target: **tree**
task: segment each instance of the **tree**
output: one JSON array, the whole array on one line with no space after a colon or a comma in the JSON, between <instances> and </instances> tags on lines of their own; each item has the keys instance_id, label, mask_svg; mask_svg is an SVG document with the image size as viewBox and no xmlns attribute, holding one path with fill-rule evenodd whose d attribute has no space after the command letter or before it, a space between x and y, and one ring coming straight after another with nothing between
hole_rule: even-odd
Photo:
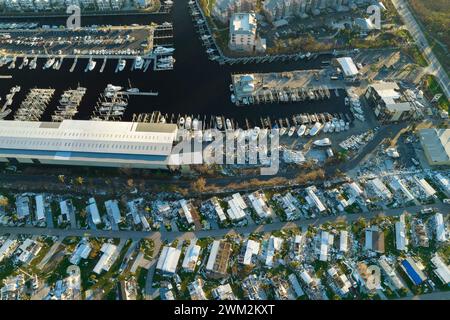
<instances>
[{"instance_id":1,"label":"tree","mask_svg":"<svg viewBox=\"0 0 450 320\"><path fill-rule=\"evenodd\" d=\"M192 189L193 189L197 192L204 192L206 189L206 180L202 177L201 176L198 180L192 183Z\"/></svg>"},{"instance_id":2,"label":"tree","mask_svg":"<svg viewBox=\"0 0 450 320\"><path fill-rule=\"evenodd\" d=\"M9 202L8 198L1 196L0 197L0 207L4 207L8 206Z\"/></svg>"},{"instance_id":3,"label":"tree","mask_svg":"<svg viewBox=\"0 0 450 320\"><path fill-rule=\"evenodd\" d=\"M76 183L80 185L82 185L84 182L84 178L80 176L76 178Z\"/></svg>"}]
</instances>

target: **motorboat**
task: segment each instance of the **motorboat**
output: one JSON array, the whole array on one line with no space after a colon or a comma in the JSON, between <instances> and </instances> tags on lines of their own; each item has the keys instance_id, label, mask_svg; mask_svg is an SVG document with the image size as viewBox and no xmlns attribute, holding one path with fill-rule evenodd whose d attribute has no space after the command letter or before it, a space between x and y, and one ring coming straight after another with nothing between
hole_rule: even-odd
<instances>
[{"instance_id":1,"label":"motorboat","mask_svg":"<svg viewBox=\"0 0 450 320\"><path fill-rule=\"evenodd\" d=\"M128 91L126 92L131 93L138 93L141 91L137 88L131 88L126 90Z\"/></svg>"},{"instance_id":2,"label":"motorboat","mask_svg":"<svg viewBox=\"0 0 450 320\"><path fill-rule=\"evenodd\" d=\"M167 48L165 47L160 46L156 47L153 51L154 54L169 54L174 52L176 50L173 48Z\"/></svg>"},{"instance_id":3,"label":"motorboat","mask_svg":"<svg viewBox=\"0 0 450 320\"><path fill-rule=\"evenodd\" d=\"M323 132L326 133L328 133L330 129L331 125L331 124L330 122L326 122L323 128Z\"/></svg>"},{"instance_id":4,"label":"motorboat","mask_svg":"<svg viewBox=\"0 0 450 320\"><path fill-rule=\"evenodd\" d=\"M126 66L126 61L125 59L121 59L119 60L118 69L119 71L123 71Z\"/></svg>"},{"instance_id":5,"label":"motorboat","mask_svg":"<svg viewBox=\"0 0 450 320\"><path fill-rule=\"evenodd\" d=\"M168 56L166 57L160 58L158 59L158 63L163 63L161 64L167 63L171 63L172 65L175 61L176 60L172 57L174 56Z\"/></svg>"},{"instance_id":6,"label":"motorboat","mask_svg":"<svg viewBox=\"0 0 450 320\"><path fill-rule=\"evenodd\" d=\"M184 128L185 121L184 117L180 117L179 122L179 126L180 128Z\"/></svg>"},{"instance_id":7,"label":"motorboat","mask_svg":"<svg viewBox=\"0 0 450 320\"><path fill-rule=\"evenodd\" d=\"M290 137L295 133L296 129L296 127L294 126L292 126L289 131L288 134L289 138Z\"/></svg>"},{"instance_id":8,"label":"motorboat","mask_svg":"<svg viewBox=\"0 0 450 320\"><path fill-rule=\"evenodd\" d=\"M323 139L314 141L313 144L316 146L331 146L331 140L329 138L325 138Z\"/></svg>"},{"instance_id":9,"label":"motorboat","mask_svg":"<svg viewBox=\"0 0 450 320\"><path fill-rule=\"evenodd\" d=\"M157 66L159 69L171 69L173 68L173 64L171 63L158 63Z\"/></svg>"},{"instance_id":10,"label":"motorboat","mask_svg":"<svg viewBox=\"0 0 450 320\"><path fill-rule=\"evenodd\" d=\"M36 69L37 65L37 58L34 58L34 59L30 61L29 65L29 69L32 69L30 70Z\"/></svg>"},{"instance_id":11,"label":"motorboat","mask_svg":"<svg viewBox=\"0 0 450 320\"><path fill-rule=\"evenodd\" d=\"M189 130L191 129L192 121L191 117L188 116L186 119L185 125L185 129Z\"/></svg>"},{"instance_id":12,"label":"motorboat","mask_svg":"<svg viewBox=\"0 0 450 320\"><path fill-rule=\"evenodd\" d=\"M297 133L299 137L303 136L305 133L307 127L305 125L301 125L298 130Z\"/></svg>"},{"instance_id":13,"label":"motorboat","mask_svg":"<svg viewBox=\"0 0 450 320\"><path fill-rule=\"evenodd\" d=\"M231 119L226 119L226 129L228 130L232 130L233 128L232 129L232 124L230 120Z\"/></svg>"},{"instance_id":14,"label":"motorboat","mask_svg":"<svg viewBox=\"0 0 450 320\"><path fill-rule=\"evenodd\" d=\"M222 130L223 127L223 123L221 117L216 117L217 129Z\"/></svg>"},{"instance_id":15,"label":"motorboat","mask_svg":"<svg viewBox=\"0 0 450 320\"><path fill-rule=\"evenodd\" d=\"M43 69L47 69L51 67L54 63L55 62L55 58L49 58L45 64L43 68Z\"/></svg>"},{"instance_id":16,"label":"motorboat","mask_svg":"<svg viewBox=\"0 0 450 320\"><path fill-rule=\"evenodd\" d=\"M141 56L137 56L135 60L135 63L134 68L139 70L140 68L141 70L144 64L144 60Z\"/></svg>"},{"instance_id":17,"label":"motorboat","mask_svg":"<svg viewBox=\"0 0 450 320\"><path fill-rule=\"evenodd\" d=\"M207 54L211 54L214 53L215 50L211 48L207 49L206 52Z\"/></svg>"},{"instance_id":18,"label":"motorboat","mask_svg":"<svg viewBox=\"0 0 450 320\"><path fill-rule=\"evenodd\" d=\"M22 64L24 67L28 65L29 63L29 59L26 57L23 58L23 63Z\"/></svg>"},{"instance_id":19,"label":"motorboat","mask_svg":"<svg viewBox=\"0 0 450 320\"><path fill-rule=\"evenodd\" d=\"M198 130L198 127L199 123L198 119L194 118L194 120L192 122L192 128L194 131Z\"/></svg>"},{"instance_id":20,"label":"motorboat","mask_svg":"<svg viewBox=\"0 0 450 320\"><path fill-rule=\"evenodd\" d=\"M313 126L310 131L310 136L313 136L317 135L322 128L322 124L320 122L316 122Z\"/></svg>"}]
</instances>

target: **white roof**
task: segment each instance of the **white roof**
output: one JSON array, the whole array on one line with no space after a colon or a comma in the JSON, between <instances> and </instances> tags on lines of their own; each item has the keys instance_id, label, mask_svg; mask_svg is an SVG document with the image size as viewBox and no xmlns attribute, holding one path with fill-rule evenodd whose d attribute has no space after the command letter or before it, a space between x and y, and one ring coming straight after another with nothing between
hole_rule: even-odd
<instances>
[{"instance_id":1,"label":"white roof","mask_svg":"<svg viewBox=\"0 0 450 320\"><path fill-rule=\"evenodd\" d=\"M187 249L182 264L182 268L187 269L193 271L195 268L197 261L199 257L201 248L199 245L191 244Z\"/></svg>"},{"instance_id":2,"label":"white roof","mask_svg":"<svg viewBox=\"0 0 450 320\"><path fill-rule=\"evenodd\" d=\"M440 242L444 242L448 240L447 239L444 221L443 219L443 215L440 213L436 213L435 216L436 237L436 240Z\"/></svg>"},{"instance_id":3,"label":"white roof","mask_svg":"<svg viewBox=\"0 0 450 320\"><path fill-rule=\"evenodd\" d=\"M17 240L7 239L2 245L0 248L0 262L8 255L13 252L10 251L15 248L17 244Z\"/></svg>"},{"instance_id":4,"label":"white roof","mask_svg":"<svg viewBox=\"0 0 450 320\"><path fill-rule=\"evenodd\" d=\"M409 190L403 183L401 179L397 176L394 176L391 181L390 184L391 187L396 191L401 191L407 200L408 201L412 201L415 199L411 192Z\"/></svg>"},{"instance_id":5,"label":"white roof","mask_svg":"<svg viewBox=\"0 0 450 320\"><path fill-rule=\"evenodd\" d=\"M39 220L44 220L45 218L45 212L44 199L43 195L37 195L35 196L36 206L36 219Z\"/></svg>"},{"instance_id":6,"label":"white roof","mask_svg":"<svg viewBox=\"0 0 450 320\"><path fill-rule=\"evenodd\" d=\"M96 202L94 198L90 198L89 201L87 208L87 211L90 213L93 223L96 224L96 225L102 223Z\"/></svg>"},{"instance_id":7,"label":"white roof","mask_svg":"<svg viewBox=\"0 0 450 320\"><path fill-rule=\"evenodd\" d=\"M260 246L259 242L249 239L247 242L246 248L243 261L242 263L245 265L250 265L251 263L252 257L253 255L257 255L259 252Z\"/></svg>"},{"instance_id":8,"label":"white roof","mask_svg":"<svg viewBox=\"0 0 450 320\"><path fill-rule=\"evenodd\" d=\"M399 221L395 223L396 241L396 246L397 250L405 251L407 249L406 247L407 243L406 234L406 228L404 223L400 221Z\"/></svg>"},{"instance_id":9,"label":"white roof","mask_svg":"<svg viewBox=\"0 0 450 320\"><path fill-rule=\"evenodd\" d=\"M276 251L281 249L281 244L282 246L283 239L277 237L271 236L269 239L266 254L266 260L265 262L266 266L271 267L272 267L273 263L273 259Z\"/></svg>"},{"instance_id":10,"label":"white roof","mask_svg":"<svg viewBox=\"0 0 450 320\"><path fill-rule=\"evenodd\" d=\"M185 199L181 199L183 200L180 200L180 204L186 219L189 225L190 224L194 223L194 221L186 200Z\"/></svg>"},{"instance_id":11,"label":"white roof","mask_svg":"<svg viewBox=\"0 0 450 320\"><path fill-rule=\"evenodd\" d=\"M379 178L375 178L375 179L369 181L368 184L372 186L372 187L379 197L386 198L388 199L392 198L392 194L389 190Z\"/></svg>"},{"instance_id":12,"label":"white roof","mask_svg":"<svg viewBox=\"0 0 450 320\"><path fill-rule=\"evenodd\" d=\"M352 59L353 58L347 57L341 57L343 58L338 58L336 59L339 64L340 64L345 76L354 76L358 74L359 73L357 68Z\"/></svg>"},{"instance_id":13,"label":"white roof","mask_svg":"<svg viewBox=\"0 0 450 320\"><path fill-rule=\"evenodd\" d=\"M430 197L436 194L436 190L423 178L419 178L415 177L414 178L417 183L422 189L425 193L427 197Z\"/></svg>"},{"instance_id":14,"label":"white roof","mask_svg":"<svg viewBox=\"0 0 450 320\"><path fill-rule=\"evenodd\" d=\"M121 216L120 211L117 200L109 200L105 202L105 206L107 211L109 215L113 217L115 223L118 224L121 222Z\"/></svg>"},{"instance_id":15,"label":"white roof","mask_svg":"<svg viewBox=\"0 0 450 320\"><path fill-rule=\"evenodd\" d=\"M230 208L227 211L228 217L229 215L230 220L235 221L243 219L245 217L245 213L241 205L239 200L237 198L233 197L232 199L228 201L228 204Z\"/></svg>"},{"instance_id":16,"label":"white roof","mask_svg":"<svg viewBox=\"0 0 450 320\"><path fill-rule=\"evenodd\" d=\"M248 197L251 202L252 206L260 218L266 218L272 215L272 213L273 213L271 209L267 204L262 195L258 193L253 193L248 196Z\"/></svg>"},{"instance_id":17,"label":"white roof","mask_svg":"<svg viewBox=\"0 0 450 320\"><path fill-rule=\"evenodd\" d=\"M448 178L441 173L437 173L435 177L446 192L450 192L450 182Z\"/></svg>"},{"instance_id":18,"label":"white roof","mask_svg":"<svg viewBox=\"0 0 450 320\"><path fill-rule=\"evenodd\" d=\"M340 233L340 245L339 250L342 252L347 252L348 250L348 231L345 230L341 230Z\"/></svg>"},{"instance_id":19,"label":"white roof","mask_svg":"<svg viewBox=\"0 0 450 320\"><path fill-rule=\"evenodd\" d=\"M102 245L101 252L104 252L103 253L93 270L93 272L99 274L104 270L104 271L108 271L114 261L113 260L113 256L114 258L117 248L117 246L110 243L105 243Z\"/></svg>"},{"instance_id":20,"label":"white roof","mask_svg":"<svg viewBox=\"0 0 450 320\"><path fill-rule=\"evenodd\" d=\"M431 260L436 269L434 271L444 284L449 284L450 282L450 272L449 268L444 262L438 255L439 254L435 254L435 255Z\"/></svg>"},{"instance_id":21,"label":"white roof","mask_svg":"<svg viewBox=\"0 0 450 320\"><path fill-rule=\"evenodd\" d=\"M171 152L173 142L176 136L177 126L173 124L153 124L129 122L72 120L65 120L61 122L4 121L0 121L0 149L40 150L62 152L87 152L116 154L121 153L132 154L161 155L168 156Z\"/></svg>"},{"instance_id":22,"label":"white roof","mask_svg":"<svg viewBox=\"0 0 450 320\"><path fill-rule=\"evenodd\" d=\"M212 245L206 267L206 270L212 271L214 267L215 262L218 252L220 244L220 242L219 240L215 240Z\"/></svg>"},{"instance_id":23,"label":"white roof","mask_svg":"<svg viewBox=\"0 0 450 320\"><path fill-rule=\"evenodd\" d=\"M157 269L158 269L164 272L173 274L176 270L181 253L181 250L180 250L176 248L165 246L162 251L158 261L157 264Z\"/></svg>"},{"instance_id":24,"label":"white roof","mask_svg":"<svg viewBox=\"0 0 450 320\"><path fill-rule=\"evenodd\" d=\"M329 232L325 231L322 231L321 235L320 244L320 249L319 260L321 261L325 261L325 263L328 259L328 249L330 241L330 237L332 237L332 236Z\"/></svg>"},{"instance_id":25,"label":"white roof","mask_svg":"<svg viewBox=\"0 0 450 320\"><path fill-rule=\"evenodd\" d=\"M224 213L223 209L217 199L214 198L213 200L212 198L212 202L214 206L214 208L217 214L220 221L221 222L225 221L226 219L225 213Z\"/></svg>"},{"instance_id":26,"label":"white roof","mask_svg":"<svg viewBox=\"0 0 450 320\"><path fill-rule=\"evenodd\" d=\"M230 31L231 33L240 34L255 34L257 25L256 19L256 15L252 13L236 13L231 17L230 24Z\"/></svg>"},{"instance_id":27,"label":"white roof","mask_svg":"<svg viewBox=\"0 0 450 320\"><path fill-rule=\"evenodd\" d=\"M314 191L315 189L315 187L307 187L306 190L308 195L315 205L320 212L322 212L326 210L326 208L321 201L317 196Z\"/></svg>"},{"instance_id":28,"label":"white roof","mask_svg":"<svg viewBox=\"0 0 450 320\"><path fill-rule=\"evenodd\" d=\"M289 280L295 292L297 297L303 296L304 294L304 292L301 287L295 274L290 274L288 277Z\"/></svg>"}]
</instances>

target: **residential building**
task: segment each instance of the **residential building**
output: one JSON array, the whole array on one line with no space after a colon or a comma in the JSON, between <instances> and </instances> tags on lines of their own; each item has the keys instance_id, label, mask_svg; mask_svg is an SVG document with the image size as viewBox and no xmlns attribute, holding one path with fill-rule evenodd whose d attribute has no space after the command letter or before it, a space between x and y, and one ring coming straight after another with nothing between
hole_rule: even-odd
<instances>
[{"instance_id":1,"label":"residential building","mask_svg":"<svg viewBox=\"0 0 450 320\"><path fill-rule=\"evenodd\" d=\"M253 208L260 219L265 219L273 216L273 211L271 207L267 204L267 199L263 191L255 191L248 196L249 199Z\"/></svg>"},{"instance_id":2,"label":"residential building","mask_svg":"<svg viewBox=\"0 0 450 320\"><path fill-rule=\"evenodd\" d=\"M246 215L244 210L247 209L247 205L240 194L236 193L232 195L232 197L228 202L229 208L227 211L228 216L231 221L238 221L243 219L247 216Z\"/></svg>"},{"instance_id":3,"label":"residential building","mask_svg":"<svg viewBox=\"0 0 450 320\"><path fill-rule=\"evenodd\" d=\"M274 262L274 257L277 251L281 250L282 242L283 244L283 239L278 237L272 236L271 235L267 242L266 252L265 257L265 266L269 267L270 268L273 266Z\"/></svg>"},{"instance_id":4,"label":"residential building","mask_svg":"<svg viewBox=\"0 0 450 320\"><path fill-rule=\"evenodd\" d=\"M17 217L19 220L23 220L28 219L29 216L30 218L30 204L31 206L30 200L28 196L17 196L16 199L16 207Z\"/></svg>"},{"instance_id":5,"label":"residential building","mask_svg":"<svg viewBox=\"0 0 450 320\"><path fill-rule=\"evenodd\" d=\"M256 15L253 13L237 13L232 15L230 20L229 35L229 49L234 51L249 52L253 52L256 50L257 40L257 24Z\"/></svg>"},{"instance_id":6,"label":"residential building","mask_svg":"<svg viewBox=\"0 0 450 320\"><path fill-rule=\"evenodd\" d=\"M317 210L317 211L321 213L327 210L325 206L316 194L317 190L318 189L314 186L311 186L306 188L306 192L307 194L306 199L309 204L314 206Z\"/></svg>"},{"instance_id":7,"label":"residential building","mask_svg":"<svg viewBox=\"0 0 450 320\"><path fill-rule=\"evenodd\" d=\"M0 262L1 262L6 258L7 258L12 255L17 248L19 244L17 240L9 238L10 239L5 240L0 248Z\"/></svg>"},{"instance_id":8,"label":"residential building","mask_svg":"<svg viewBox=\"0 0 450 320\"><path fill-rule=\"evenodd\" d=\"M162 250L159 258L157 264L156 269L161 271L161 272L165 274L172 275L176 273L176 270L181 253L181 250L173 247L165 246Z\"/></svg>"},{"instance_id":9,"label":"residential building","mask_svg":"<svg viewBox=\"0 0 450 320\"><path fill-rule=\"evenodd\" d=\"M431 261L434 267L434 272L436 275L444 285L450 286L450 271L449 267L440 256L436 253L435 254Z\"/></svg>"},{"instance_id":10,"label":"residential building","mask_svg":"<svg viewBox=\"0 0 450 320\"><path fill-rule=\"evenodd\" d=\"M446 242L448 239L443 215L440 213L436 213L434 216L434 222L435 228L436 240L439 242Z\"/></svg>"},{"instance_id":11,"label":"residential building","mask_svg":"<svg viewBox=\"0 0 450 320\"><path fill-rule=\"evenodd\" d=\"M114 262L117 258L119 253L118 251L118 247L115 245L111 243L103 243L103 244L100 250L102 253L102 255L99 260L95 266L93 270L93 272L99 275L100 274L104 271L108 272Z\"/></svg>"},{"instance_id":12,"label":"residential building","mask_svg":"<svg viewBox=\"0 0 450 320\"><path fill-rule=\"evenodd\" d=\"M201 248L200 246L193 243L191 243L186 250L186 251L182 264L182 268L186 271L190 272L194 272L195 270L200 253Z\"/></svg>"},{"instance_id":13,"label":"residential building","mask_svg":"<svg viewBox=\"0 0 450 320\"><path fill-rule=\"evenodd\" d=\"M256 0L215 0L211 13L214 18L218 20L223 24L227 24L230 18L234 13L245 12L250 12L255 10L257 2Z\"/></svg>"},{"instance_id":14,"label":"residential building","mask_svg":"<svg viewBox=\"0 0 450 320\"><path fill-rule=\"evenodd\" d=\"M296 298L298 298L305 295L303 294L305 294L301 287L295 274L291 273L288 277L290 283L296 295Z\"/></svg>"},{"instance_id":15,"label":"residential building","mask_svg":"<svg viewBox=\"0 0 450 320\"><path fill-rule=\"evenodd\" d=\"M92 250L92 248L90 244L88 239L84 238L78 243L78 244L72 255L69 260L71 264L76 265L78 265L82 258L83 259L87 259L89 256Z\"/></svg>"},{"instance_id":16,"label":"residential building","mask_svg":"<svg viewBox=\"0 0 450 320\"><path fill-rule=\"evenodd\" d=\"M385 240L383 231L379 230L379 228L375 226L366 229L365 232L365 249L371 251L382 254L385 252Z\"/></svg>"},{"instance_id":17,"label":"residential building","mask_svg":"<svg viewBox=\"0 0 450 320\"><path fill-rule=\"evenodd\" d=\"M116 224L116 225L122 222L122 219L119 207L118 202L117 200L109 200L105 202L105 205L108 216L112 218L113 221L112 222Z\"/></svg>"},{"instance_id":18,"label":"residential building","mask_svg":"<svg viewBox=\"0 0 450 320\"><path fill-rule=\"evenodd\" d=\"M188 290L192 301L193 300L207 300L207 299L206 295L203 289L204 282L203 281L201 278L198 278L188 285Z\"/></svg>"},{"instance_id":19,"label":"residential building","mask_svg":"<svg viewBox=\"0 0 450 320\"><path fill-rule=\"evenodd\" d=\"M221 285L212 290L212 294L215 300L237 300L232 290L232 288L230 284L228 282L227 284Z\"/></svg>"},{"instance_id":20,"label":"residential building","mask_svg":"<svg viewBox=\"0 0 450 320\"><path fill-rule=\"evenodd\" d=\"M341 70L345 80L352 81L356 80L357 76L358 77L359 73L358 69L353 61L353 59L349 57L341 57L339 58L333 59L332 62L334 66L338 66L340 70Z\"/></svg>"},{"instance_id":21,"label":"residential building","mask_svg":"<svg viewBox=\"0 0 450 320\"><path fill-rule=\"evenodd\" d=\"M338 268L333 266L327 270L328 277L329 277L333 284L332 286L335 292L342 297L346 296L349 292L351 287L352 287L351 283L347 276Z\"/></svg>"},{"instance_id":22,"label":"residential building","mask_svg":"<svg viewBox=\"0 0 450 320\"><path fill-rule=\"evenodd\" d=\"M239 259L241 264L248 266L253 265L253 257L258 255L259 254L260 246L259 242L249 239L246 243L244 251L243 249L243 254L240 255Z\"/></svg>"},{"instance_id":23,"label":"residential building","mask_svg":"<svg viewBox=\"0 0 450 320\"><path fill-rule=\"evenodd\" d=\"M221 278L226 276L227 272L228 264L232 249L231 244L225 241L215 240L212 244L209 257L207 261L206 268L209 277L214 278Z\"/></svg>"},{"instance_id":24,"label":"residential building","mask_svg":"<svg viewBox=\"0 0 450 320\"><path fill-rule=\"evenodd\" d=\"M397 250L402 251L407 251L408 240L407 238L406 231L405 216L401 214L400 221L395 222L395 241Z\"/></svg>"},{"instance_id":25,"label":"residential building","mask_svg":"<svg viewBox=\"0 0 450 320\"><path fill-rule=\"evenodd\" d=\"M388 260L386 256L382 255L379 259L378 262L382 272L383 272L388 279L390 284L394 287L395 290L400 290L404 288L405 287L403 283L395 270L395 269Z\"/></svg>"},{"instance_id":26,"label":"residential building","mask_svg":"<svg viewBox=\"0 0 450 320\"><path fill-rule=\"evenodd\" d=\"M415 262L410 256L402 261L400 265L402 269L412 282L415 285L419 285L424 282L427 278L425 274L423 272L423 266L417 264L416 260Z\"/></svg>"},{"instance_id":27,"label":"residential building","mask_svg":"<svg viewBox=\"0 0 450 320\"><path fill-rule=\"evenodd\" d=\"M420 187L424 194L425 198L430 198L435 197L437 192L424 178L420 178L416 176L414 179L417 185Z\"/></svg>"},{"instance_id":28,"label":"residential building","mask_svg":"<svg viewBox=\"0 0 450 320\"><path fill-rule=\"evenodd\" d=\"M27 238L18 248L19 255L18 258L19 261L25 264L29 264L38 254L42 248L43 246L41 243L36 241L29 238Z\"/></svg>"},{"instance_id":29,"label":"residential building","mask_svg":"<svg viewBox=\"0 0 450 320\"><path fill-rule=\"evenodd\" d=\"M86 210L90 216L92 221L95 225L102 223L102 222L98 208L95 199L91 197L88 201L88 206L87 204Z\"/></svg>"},{"instance_id":30,"label":"residential building","mask_svg":"<svg viewBox=\"0 0 450 320\"><path fill-rule=\"evenodd\" d=\"M381 180L380 178L374 178L376 179L369 180L367 184L370 189L375 193L377 197L383 200L390 200L394 197L390 191L386 186Z\"/></svg>"}]
</instances>

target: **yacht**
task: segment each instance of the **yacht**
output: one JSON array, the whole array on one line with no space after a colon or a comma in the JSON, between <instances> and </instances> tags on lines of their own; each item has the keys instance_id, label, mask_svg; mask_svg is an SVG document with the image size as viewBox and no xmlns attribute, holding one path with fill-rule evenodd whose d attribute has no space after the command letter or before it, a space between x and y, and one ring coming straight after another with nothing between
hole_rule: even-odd
<instances>
[{"instance_id":1,"label":"yacht","mask_svg":"<svg viewBox=\"0 0 450 320\"><path fill-rule=\"evenodd\" d=\"M29 69L36 69L37 65L37 58L34 58L29 64Z\"/></svg>"},{"instance_id":2,"label":"yacht","mask_svg":"<svg viewBox=\"0 0 450 320\"><path fill-rule=\"evenodd\" d=\"M185 125L185 129L190 130L191 128L192 121L191 117L188 116L186 119Z\"/></svg>"},{"instance_id":3,"label":"yacht","mask_svg":"<svg viewBox=\"0 0 450 320\"><path fill-rule=\"evenodd\" d=\"M51 67L54 63L55 62L55 58L49 58L45 64L43 68L43 69L47 69Z\"/></svg>"},{"instance_id":4,"label":"yacht","mask_svg":"<svg viewBox=\"0 0 450 320\"><path fill-rule=\"evenodd\" d=\"M140 68L141 70L144 64L144 60L141 56L137 56L135 60L135 63L134 68L139 70Z\"/></svg>"},{"instance_id":5,"label":"yacht","mask_svg":"<svg viewBox=\"0 0 450 320\"><path fill-rule=\"evenodd\" d=\"M162 58L158 59L158 63L169 63L173 64L175 62L175 58L174 60L173 56L169 56Z\"/></svg>"},{"instance_id":6,"label":"yacht","mask_svg":"<svg viewBox=\"0 0 450 320\"><path fill-rule=\"evenodd\" d=\"M58 60L57 59L53 65L53 69L55 70L59 69L60 65L60 61Z\"/></svg>"},{"instance_id":7,"label":"yacht","mask_svg":"<svg viewBox=\"0 0 450 320\"><path fill-rule=\"evenodd\" d=\"M184 128L185 121L184 117L181 117L179 120L179 125L180 129Z\"/></svg>"},{"instance_id":8,"label":"yacht","mask_svg":"<svg viewBox=\"0 0 450 320\"><path fill-rule=\"evenodd\" d=\"M131 88L126 90L128 91L126 92L133 93L138 93L141 91L137 88Z\"/></svg>"},{"instance_id":9,"label":"yacht","mask_svg":"<svg viewBox=\"0 0 450 320\"><path fill-rule=\"evenodd\" d=\"M311 128L310 132L310 136L314 136L318 134L318 133L322 128L322 124L320 122L316 122L312 128Z\"/></svg>"},{"instance_id":10,"label":"yacht","mask_svg":"<svg viewBox=\"0 0 450 320\"><path fill-rule=\"evenodd\" d=\"M119 62L118 69L119 71L123 71L126 65L126 60L124 59L120 59Z\"/></svg>"},{"instance_id":11,"label":"yacht","mask_svg":"<svg viewBox=\"0 0 450 320\"><path fill-rule=\"evenodd\" d=\"M290 137L294 134L296 130L295 126L292 126L289 131L288 134L289 138Z\"/></svg>"},{"instance_id":12,"label":"yacht","mask_svg":"<svg viewBox=\"0 0 450 320\"><path fill-rule=\"evenodd\" d=\"M167 54L172 53L176 50L173 48L167 48L159 46L157 47L153 50L154 55L155 54Z\"/></svg>"},{"instance_id":13,"label":"yacht","mask_svg":"<svg viewBox=\"0 0 450 320\"><path fill-rule=\"evenodd\" d=\"M192 122L192 129L195 131L199 130L198 129L199 122L198 119L194 118L194 120Z\"/></svg>"},{"instance_id":14,"label":"yacht","mask_svg":"<svg viewBox=\"0 0 450 320\"><path fill-rule=\"evenodd\" d=\"M157 66L158 68L163 69L169 69L173 68L173 64L171 63L158 63Z\"/></svg>"},{"instance_id":15,"label":"yacht","mask_svg":"<svg viewBox=\"0 0 450 320\"><path fill-rule=\"evenodd\" d=\"M325 138L323 139L314 141L313 144L317 146L331 146L331 140L329 138Z\"/></svg>"},{"instance_id":16,"label":"yacht","mask_svg":"<svg viewBox=\"0 0 450 320\"><path fill-rule=\"evenodd\" d=\"M330 122L326 122L323 128L323 132L326 133L328 133L330 130L331 124Z\"/></svg>"},{"instance_id":17,"label":"yacht","mask_svg":"<svg viewBox=\"0 0 450 320\"><path fill-rule=\"evenodd\" d=\"M223 127L223 123L221 117L216 117L217 129L222 130Z\"/></svg>"},{"instance_id":18,"label":"yacht","mask_svg":"<svg viewBox=\"0 0 450 320\"><path fill-rule=\"evenodd\" d=\"M297 133L299 137L304 135L306 130L306 126L305 125L301 125L298 130Z\"/></svg>"},{"instance_id":19,"label":"yacht","mask_svg":"<svg viewBox=\"0 0 450 320\"><path fill-rule=\"evenodd\" d=\"M226 119L226 129L228 130L232 130L232 125L230 119Z\"/></svg>"},{"instance_id":20,"label":"yacht","mask_svg":"<svg viewBox=\"0 0 450 320\"><path fill-rule=\"evenodd\" d=\"M91 59L90 61L89 59L88 67L88 71L93 71L95 69L96 65L96 61Z\"/></svg>"}]
</instances>

